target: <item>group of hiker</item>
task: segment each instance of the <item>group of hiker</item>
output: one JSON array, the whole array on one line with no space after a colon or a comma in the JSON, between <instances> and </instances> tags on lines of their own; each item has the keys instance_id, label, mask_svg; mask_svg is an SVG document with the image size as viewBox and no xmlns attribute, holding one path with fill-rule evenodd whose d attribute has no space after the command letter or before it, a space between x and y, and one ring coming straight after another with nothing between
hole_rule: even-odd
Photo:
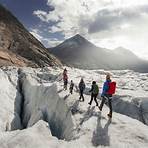
<instances>
[{"instance_id":1,"label":"group of hiker","mask_svg":"<svg viewBox=\"0 0 148 148\"><path fill-rule=\"evenodd\" d=\"M94 100L100 111L102 111L103 105L105 104L106 100L108 101L109 109L108 117L112 118L112 96L115 92L116 86L116 82L112 82L110 77L111 77L109 73L106 75L106 79L103 85L103 89L101 95L102 101L101 99L101 103L99 106L98 103L97 99L99 92L99 88L95 80L94 82L93 80L91 88L89 91L91 94L91 99L89 103L87 104L91 105L93 100ZM79 99L80 101L84 101L84 92L86 85L85 87L85 83L82 77L81 79L78 86L80 96ZM63 72L63 79L64 85L64 89L67 90L68 78L67 71L66 67ZM69 90L71 94L73 93L74 83L71 79Z\"/></svg>"}]
</instances>

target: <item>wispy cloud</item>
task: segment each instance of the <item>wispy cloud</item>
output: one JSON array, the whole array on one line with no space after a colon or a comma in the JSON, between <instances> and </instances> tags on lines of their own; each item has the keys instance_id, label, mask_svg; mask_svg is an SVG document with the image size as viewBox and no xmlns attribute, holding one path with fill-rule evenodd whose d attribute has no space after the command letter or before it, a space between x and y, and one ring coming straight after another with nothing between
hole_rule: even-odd
<instances>
[{"instance_id":1,"label":"wispy cloud","mask_svg":"<svg viewBox=\"0 0 148 148\"><path fill-rule=\"evenodd\" d=\"M43 39L43 38L39 33L38 29L33 29L29 32L40 41L44 40Z\"/></svg>"},{"instance_id":2,"label":"wispy cloud","mask_svg":"<svg viewBox=\"0 0 148 148\"><path fill-rule=\"evenodd\" d=\"M143 48L143 44L147 43L146 36L148 39L148 35L145 33L148 31L147 27L148 23L148 0L130 0L132 1L126 0L48 0L47 5L53 8L48 12L41 10L35 10L33 14L39 18L43 23L50 24L46 31L53 34L60 33L64 38L68 38L78 33L82 35L96 44L99 45L110 48L110 43L112 40L112 47L121 46L134 49L135 52L139 54L138 49L145 50L141 48ZM120 38L120 42L118 43L113 40ZM133 42L136 40L137 42L138 38L141 43L142 44ZM145 48L148 48L148 45L145 45ZM142 37L139 39L139 35Z\"/></svg>"},{"instance_id":3,"label":"wispy cloud","mask_svg":"<svg viewBox=\"0 0 148 148\"><path fill-rule=\"evenodd\" d=\"M108 8L108 7L98 11L96 15L94 17L94 21L89 23L88 24L88 31L89 33L93 33L102 31L106 30L117 29L117 27L122 27L124 24L129 23L127 24L132 24L134 25L136 20L139 19L143 20L143 14L148 14L148 5L143 5L139 6L134 6L122 7L114 8L116 7Z\"/></svg>"}]
</instances>

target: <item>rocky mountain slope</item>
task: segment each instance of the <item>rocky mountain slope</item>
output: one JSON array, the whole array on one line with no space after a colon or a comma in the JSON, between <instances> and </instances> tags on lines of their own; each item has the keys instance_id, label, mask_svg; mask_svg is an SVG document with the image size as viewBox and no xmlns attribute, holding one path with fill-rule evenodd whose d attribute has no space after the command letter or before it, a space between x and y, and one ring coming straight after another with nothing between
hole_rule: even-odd
<instances>
[{"instance_id":1,"label":"rocky mountain slope","mask_svg":"<svg viewBox=\"0 0 148 148\"><path fill-rule=\"evenodd\" d=\"M73 37L66 40L64 42L57 46L53 48L49 49L49 51L53 53L56 56L65 64L69 66L73 66L78 68L87 69L113 69L131 69L137 71L143 72L147 72L148 70L148 62L143 60L139 58L130 51L121 47L118 48L114 50L110 50L98 47L97 47L87 40L78 34Z\"/></svg>"},{"instance_id":2,"label":"rocky mountain slope","mask_svg":"<svg viewBox=\"0 0 148 148\"><path fill-rule=\"evenodd\" d=\"M22 24L18 21L16 17L11 14L8 10L1 5L0 6L0 66L7 65L27 66L37 67L47 66L52 66L57 65L55 66L61 65L60 61L48 52L46 48L32 35L28 32Z\"/></svg>"}]
</instances>

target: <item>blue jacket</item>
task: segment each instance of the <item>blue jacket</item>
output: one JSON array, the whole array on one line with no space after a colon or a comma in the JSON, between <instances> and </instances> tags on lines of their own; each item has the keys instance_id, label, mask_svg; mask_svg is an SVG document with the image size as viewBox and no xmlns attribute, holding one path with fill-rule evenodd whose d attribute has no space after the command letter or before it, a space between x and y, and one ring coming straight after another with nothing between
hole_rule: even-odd
<instances>
[{"instance_id":1,"label":"blue jacket","mask_svg":"<svg viewBox=\"0 0 148 148\"><path fill-rule=\"evenodd\" d=\"M101 96L102 96L106 95L109 88L109 87L108 83L112 81L110 80L106 80L104 83L102 92Z\"/></svg>"}]
</instances>

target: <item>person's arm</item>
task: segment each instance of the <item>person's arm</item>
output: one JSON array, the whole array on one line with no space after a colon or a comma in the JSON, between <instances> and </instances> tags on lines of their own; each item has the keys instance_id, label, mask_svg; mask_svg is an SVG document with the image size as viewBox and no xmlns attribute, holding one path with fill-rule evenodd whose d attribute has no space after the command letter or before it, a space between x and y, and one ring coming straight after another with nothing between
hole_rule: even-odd
<instances>
[{"instance_id":1,"label":"person's arm","mask_svg":"<svg viewBox=\"0 0 148 148\"><path fill-rule=\"evenodd\" d=\"M104 96L108 90L109 89L108 82L104 82L103 89L101 96Z\"/></svg>"},{"instance_id":2,"label":"person's arm","mask_svg":"<svg viewBox=\"0 0 148 148\"><path fill-rule=\"evenodd\" d=\"M85 88L85 82L84 84L84 90Z\"/></svg>"},{"instance_id":3,"label":"person's arm","mask_svg":"<svg viewBox=\"0 0 148 148\"><path fill-rule=\"evenodd\" d=\"M93 90L93 86L92 84L91 89L89 92L92 92Z\"/></svg>"},{"instance_id":4,"label":"person's arm","mask_svg":"<svg viewBox=\"0 0 148 148\"><path fill-rule=\"evenodd\" d=\"M79 82L78 88L79 86L79 90L81 86L79 85L81 85Z\"/></svg>"}]
</instances>

